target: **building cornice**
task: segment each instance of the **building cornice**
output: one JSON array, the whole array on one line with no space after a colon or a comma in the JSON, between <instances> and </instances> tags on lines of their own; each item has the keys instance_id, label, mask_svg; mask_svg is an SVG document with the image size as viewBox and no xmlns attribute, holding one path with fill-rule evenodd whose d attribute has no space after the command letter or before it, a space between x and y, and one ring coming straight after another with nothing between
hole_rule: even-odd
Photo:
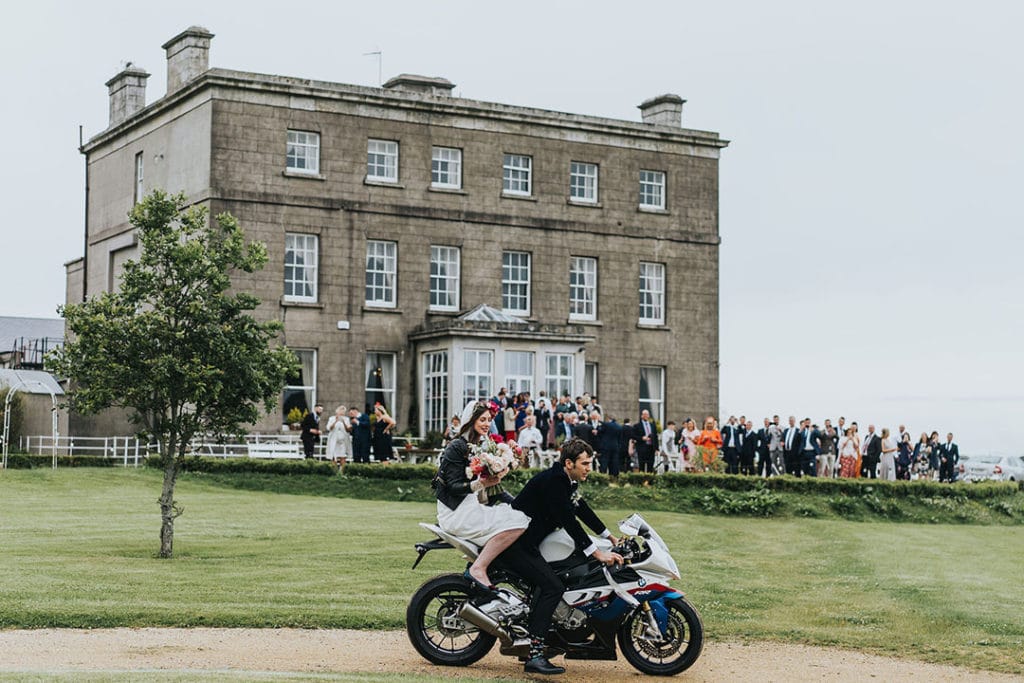
<instances>
[{"instance_id":1,"label":"building cornice","mask_svg":"<svg viewBox=\"0 0 1024 683\"><path fill-rule=\"evenodd\" d=\"M730 143L712 132L496 103L463 98L353 85L221 69L210 69L173 93L148 105L123 122L94 136L80 150L87 153L191 97L197 92L207 89L252 93L258 101L266 103L260 96L277 95L303 100L295 108L318 108L317 102L351 108L354 114L379 118L391 118L397 112L414 120L425 115L449 117L455 119L462 117L564 130L574 134L587 133L653 141L707 149L715 154ZM222 99L217 92L212 99Z\"/></svg>"}]
</instances>

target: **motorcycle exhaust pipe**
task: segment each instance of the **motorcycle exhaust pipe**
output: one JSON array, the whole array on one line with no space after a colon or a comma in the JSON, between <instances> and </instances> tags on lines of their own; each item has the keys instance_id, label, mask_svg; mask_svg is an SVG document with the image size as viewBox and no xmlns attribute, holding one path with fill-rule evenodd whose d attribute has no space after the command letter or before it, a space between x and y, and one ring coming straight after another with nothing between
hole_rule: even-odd
<instances>
[{"instance_id":1,"label":"motorcycle exhaust pipe","mask_svg":"<svg viewBox=\"0 0 1024 683\"><path fill-rule=\"evenodd\" d=\"M458 612L459 617L489 634L497 637L501 642L503 646L509 646L513 645L513 640L507 632L493 619L474 605L467 601L463 605Z\"/></svg>"}]
</instances>

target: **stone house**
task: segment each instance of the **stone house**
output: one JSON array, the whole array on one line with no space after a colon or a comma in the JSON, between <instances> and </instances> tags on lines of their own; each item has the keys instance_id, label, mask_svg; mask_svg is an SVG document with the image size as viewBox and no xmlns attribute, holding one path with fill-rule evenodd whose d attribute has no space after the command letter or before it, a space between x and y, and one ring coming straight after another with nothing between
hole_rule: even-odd
<instances>
[{"instance_id":1,"label":"stone house","mask_svg":"<svg viewBox=\"0 0 1024 683\"><path fill-rule=\"evenodd\" d=\"M281 409L253 427L262 431L279 430L289 407L324 403L328 415L338 403L364 409L379 399L394 413L401 431L439 431L467 400L495 395L501 387L540 395L596 393L608 413L634 420L644 406L659 419L715 414L718 403L718 158L727 143L715 133L682 128L683 98L665 94L640 104L640 123L457 98L450 80L403 74L376 88L208 67L211 32L194 26L166 42L168 93L146 105L146 71L131 65L109 80L110 125L81 147L87 161L86 252L67 266L67 299L73 302L115 286L122 265L138 248L126 215L136 200L155 188L185 192L191 201L236 215L249 238L266 242L271 258L263 272L236 277L237 286L261 297L258 315L284 322L284 343L298 352L304 368L284 392Z\"/></svg>"}]
</instances>

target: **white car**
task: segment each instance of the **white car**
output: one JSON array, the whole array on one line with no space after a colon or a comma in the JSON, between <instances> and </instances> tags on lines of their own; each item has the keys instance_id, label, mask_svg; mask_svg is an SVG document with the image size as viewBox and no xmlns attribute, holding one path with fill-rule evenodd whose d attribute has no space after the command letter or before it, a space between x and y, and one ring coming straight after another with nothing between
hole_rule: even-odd
<instances>
[{"instance_id":1,"label":"white car","mask_svg":"<svg viewBox=\"0 0 1024 683\"><path fill-rule=\"evenodd\" d=\"M959 458L959 478L964 481L981 481L985 480L1018 481L1024 480L1024 456L986 455L966 455Z\"/></svg>"}]
</instances>

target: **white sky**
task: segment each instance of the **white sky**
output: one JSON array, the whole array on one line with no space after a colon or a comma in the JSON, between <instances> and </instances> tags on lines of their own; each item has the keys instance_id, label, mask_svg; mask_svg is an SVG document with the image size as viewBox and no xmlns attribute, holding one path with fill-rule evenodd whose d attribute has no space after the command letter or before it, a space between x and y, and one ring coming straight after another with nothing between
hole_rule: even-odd
<instances>
[{"instance_id":1,"label":"white sky","mask_svg":"<svg viewBox=\"0 0 1024 683\"><path fill-rule=\"evenodd\" d=\"M108 113L106 82L128 60L150 71L148 101L165 92L164 41L193 23L212 30L211 66L376 86L377 62L363 53L382 49L384 79L403 71L448 77L465 97L636 120L640 101L668 91L685 97L684 126L717 131L732 142L721 162L721 397L723 409L759 419L771 413L850 418L883 426L955 432L963 450L1024 451L1019 419L1024 405L1024 361L1021 354L1023 276L1017 266L1024 245L1022 187L1024 49L1020 40L1024 4L1008 2L623 2L265 2L176 1L152 10L137 2L34 2L3 9L0 125L8 137L0 173L3 230L0 251L0 315L53 316L64 295L63 263L82 255L83 161L77 150L80 123L87 138L105 129Z\"/></svg>"}]
</instances>

